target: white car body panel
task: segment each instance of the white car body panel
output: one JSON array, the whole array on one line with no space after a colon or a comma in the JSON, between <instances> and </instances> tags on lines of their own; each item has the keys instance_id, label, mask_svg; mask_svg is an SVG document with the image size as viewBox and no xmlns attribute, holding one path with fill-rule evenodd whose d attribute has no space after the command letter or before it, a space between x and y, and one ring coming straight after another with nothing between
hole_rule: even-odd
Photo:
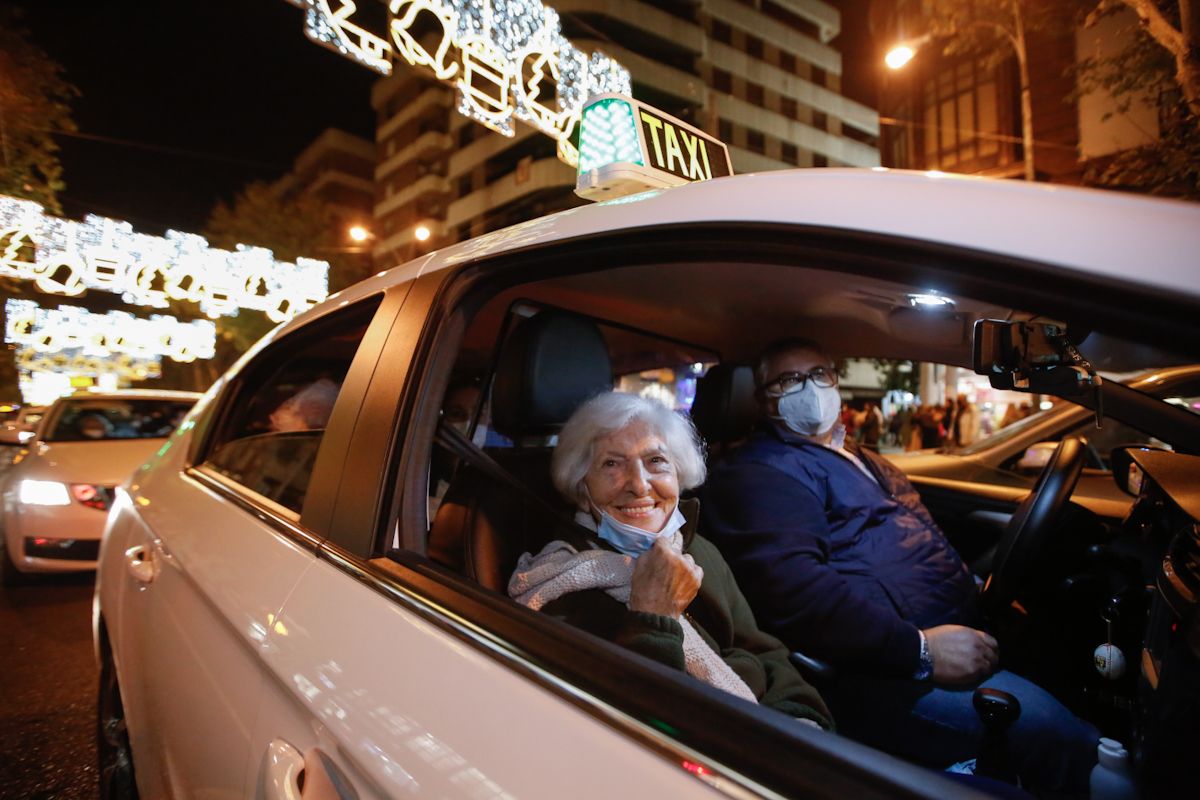
<instances>
[{"instance_id":1,"label":"white car body panel","mask_svg":"<svg viewBox=\"0 0 1200 800\"><path fill-rule=\"evenodd\" d=\"M321 561L311 568L286 603L279 625L274 626L265 659L275 680L267 686L253 752L265 758L269 742L280 737L302 752L315 746L333 757L363 797L513 798L520 797L719 797L708 785L576 707L364 585L348 581L343 572ZM347 609L353 609L353 624L347 624ZM589 768L580 768L583 752Z\"/></svg>"},{"instance_id":2,"label":"white car body panel","mask_svg":"<svg viewBox=\"0 0 1200 800\"><path fill-rule=\"evenodd\" d=\"M139 755L138 779L146 797L245 797L246 755L262 695L263 676L260 652L287 595L314 555L275 533L257 528L244 512L183 474L187 435L178 435L157 469L136 475L127 495L114 508L101 555L97 589L123 690L127 693L128 733ZM130 575L128 549L148 547L158 575L145 585Z\"/></svg>"}]
</instances>

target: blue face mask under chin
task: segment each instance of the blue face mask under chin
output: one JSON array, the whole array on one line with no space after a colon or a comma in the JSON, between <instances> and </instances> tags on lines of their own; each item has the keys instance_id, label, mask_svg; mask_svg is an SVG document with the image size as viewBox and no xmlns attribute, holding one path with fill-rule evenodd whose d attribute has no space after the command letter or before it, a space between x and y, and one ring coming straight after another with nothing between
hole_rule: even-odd
<instances>
[{"instance_id":1,"label":"blue face mask under chin","mask_svg":"<svg viewBox=\"0 0 1200 800\"><path fill-rule=\"evenodd\" d=\"M597 530L598 536L622 553L635 558L652 547L657 538L672 535L683 526L685 520L677 505L662 530L656 533L647 531L632 525L618 521L606 512L600 510L600 520Z\"/></svg>"}]
</instances>

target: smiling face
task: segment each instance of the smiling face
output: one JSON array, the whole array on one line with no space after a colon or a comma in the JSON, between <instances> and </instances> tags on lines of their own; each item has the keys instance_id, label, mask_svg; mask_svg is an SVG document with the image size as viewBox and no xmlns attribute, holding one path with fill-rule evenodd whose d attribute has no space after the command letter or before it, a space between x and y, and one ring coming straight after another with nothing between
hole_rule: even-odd
<instances>
[{"instance_id":1,"label":"smiling face","mask_svg":"<svg viewBox=\"0 0 1200 800\"><path fill-rule=\"evenodd\" d=\"M584 481L594 507L608 514L618 521L655 534L664 528L678 503L679 487L675 466L671 459L664 438L644 422L636 421L614 433L597 439L594 444L592 461Z\"/></svg>"}]
</instances>

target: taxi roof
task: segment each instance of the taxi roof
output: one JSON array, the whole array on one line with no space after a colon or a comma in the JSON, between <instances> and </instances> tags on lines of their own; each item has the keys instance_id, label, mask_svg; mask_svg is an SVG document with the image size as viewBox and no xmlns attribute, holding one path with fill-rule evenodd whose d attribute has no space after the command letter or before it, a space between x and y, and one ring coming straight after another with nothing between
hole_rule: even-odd
<instances>
[{"instance_id":1,"label":"taxi roof","mask_svg":"<svg viewBox=\"0 0 1200 800\"><path fill-rule=\"evenodd\" d=\"M1050 265L1100 279L1114 279L1170 292L1176 297L1200 299L1196 254L1200 252L1200 205L1108 191L939 173L872 169L835 169L821 168L737 175L574 208L498 230L426 255L379 274L333 296L286 327L411 278L521 248L609 232L683 223L730 223L783 224L868 233L988 252Z\"/></svg>"}]
</instances>

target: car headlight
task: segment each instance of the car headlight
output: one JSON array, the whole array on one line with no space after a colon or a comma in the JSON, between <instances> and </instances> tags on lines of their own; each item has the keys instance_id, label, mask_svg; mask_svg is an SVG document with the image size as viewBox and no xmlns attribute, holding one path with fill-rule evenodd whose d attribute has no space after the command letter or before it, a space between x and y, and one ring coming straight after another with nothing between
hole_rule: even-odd
<instances>
[{"instance_id":1,"label":"car headlight","mask_svg":"<svg viewBox=\"0 0 1200 800\"><path fill-rule=\"evenodd\" d=\"M69 505L71 501L67 486L60 482L27 479L20 482L18 499L21 504L52 506L62 506Z\"/></svg>"}]
</instances>

